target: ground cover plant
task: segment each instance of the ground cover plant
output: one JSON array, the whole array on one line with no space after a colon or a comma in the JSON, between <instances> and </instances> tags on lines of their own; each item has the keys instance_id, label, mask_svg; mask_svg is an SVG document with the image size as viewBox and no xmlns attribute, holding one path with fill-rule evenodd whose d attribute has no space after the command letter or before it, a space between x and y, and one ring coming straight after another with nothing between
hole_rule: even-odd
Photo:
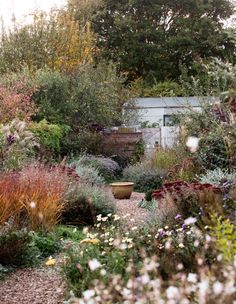
<instances>
[{"instance_id":1,"label":"ground cover plant","mask_svg":"<svg viewBox=\"0 0 236 304\"><path fill-rule=\"evenodd\" d=\"M200 301L204 303L210 303L217 300L219 304L223 300L230 304L234 296L235 289L234 285L235 273L233 258L229 259L227 254L221 256L221 251L217 251L214 238L211 234L214 228L206 227L203 232L196 225L197 219L191 217L184 220L177 216L175 223L171 228L167 226L162 228L154 227L145 229L132 226L129 231L117 228L118 215L111 216L115 222L111 225L107 225L108 217L97 216L96 230L86 231L84 239L75 243L69 243L66 247L66 258L63 265L63 271L75 295L70 298L69 303L89 303L94 301L95 303L124 302L131 303L136 300L142 303L157 303L157 294L160 302L175 303L191 301ZM217 272L224 267L230 271L221 277ZM234 246L235 239L229 240L230 246Z\"/></svg>"}]
</instances>

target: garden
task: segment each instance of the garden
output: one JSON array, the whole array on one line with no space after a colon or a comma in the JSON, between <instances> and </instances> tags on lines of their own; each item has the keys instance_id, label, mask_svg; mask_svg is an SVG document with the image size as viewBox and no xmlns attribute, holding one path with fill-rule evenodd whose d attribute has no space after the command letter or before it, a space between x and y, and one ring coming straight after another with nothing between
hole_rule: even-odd
<instances>
[{"instance_id":1,"label":"garden","mask_svg":"<svg viewBox=\"0 0 236 304\"><path fill-rule=\"evenodd\" d=\"M229 35L231 28L224 29L220 20L232 16L234 8L228 0L206 5L193 1L196 5L191 7L176 0L152 6L153 14L143 1L124 1L124 7L115 1L71 1L62 9L44 13L35 13L33 23L23 26L16 25L9 31L2 29L0 51L0 304L7 304L147 304L222 304L236 304L236 91L235 40ZM107 134L127 133L128 127L140 123L134 101L136 97L145 96L216 96L214 104L211 97L197 113L190 107L174 118L180 131L173 147L159 147L151 153L145 153L145 145L142 139L133 144L131 153L124 152L105 140ZM152 43L146 45L146 56L140 56L142 31L136 21L145 16L142 26L149 28L153 42L158 45L153 58L148 58L153 52ZM153 35L151 20L154 14L161 24L160 35L166 30L166 43L161 46ZM118 197L114 190L114 183L131 185L131 194ZM130 32L130 25L137 33L137 49L129 50ZM205 36L202 27L212 31L215 42L209 40L204 54ZM189 28L198 35L199 48L187 38ZM167 10L176 13L166 28L162 23ZM170 50L178 46L179 65L175 66L176 58ZM130 112L124 113L123 105L129 104ZM186 35L182 42L182 30ZM176 29L181 31L175 38ZM114 32L106 31L112 26ZM170 68L171 61L176 68Z\"/></svg>"}]
</instances>

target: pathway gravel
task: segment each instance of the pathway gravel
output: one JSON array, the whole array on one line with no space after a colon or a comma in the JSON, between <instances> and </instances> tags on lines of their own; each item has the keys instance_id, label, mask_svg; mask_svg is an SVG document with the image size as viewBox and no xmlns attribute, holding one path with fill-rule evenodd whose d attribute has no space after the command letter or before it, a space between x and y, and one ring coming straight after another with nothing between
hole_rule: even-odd
<instances>
[{"instance_id":1,"label":"pathway gravel","mask_svg":"<svg viewBox=\"0 0 236 304\"><path fill-rule=\"evenodd\" d=\"M0 304L62 304L65 297L65 284L62 279L57 269L55 268L43 266L43 267L32 269L22 269L8 275L5 279L0 281Z\"/></svg>"},{"instance_id":2,"label":"pathway gravel","mask_svg":"<svg viewBox=\"0 0 236 304\"><path fill-rule=\"evenodd\" d=\"M129 226L139 225L145 223L150 212L146 210L146 209L138 207L138 203L145 197L145 194L141 193L133 192L131 198L129 199L121 199L123 200L114 199L115 204L117 211L116 210L117 215L121 216L122 217L128 214L130 215L122 221Z\"/></svg>"}]
</instances>

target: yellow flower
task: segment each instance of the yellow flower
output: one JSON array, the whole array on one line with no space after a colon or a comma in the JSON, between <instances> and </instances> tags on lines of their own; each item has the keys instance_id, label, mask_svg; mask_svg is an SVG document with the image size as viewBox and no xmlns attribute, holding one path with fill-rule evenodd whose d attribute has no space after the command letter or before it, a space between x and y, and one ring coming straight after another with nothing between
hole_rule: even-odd
<instances>
[{"instance_id":1,"label":"yellow flower","mask_svg":"<svg viewBox=\"0 0 236 304\"><path fill-rule=\"evenodd\" d=\"M95 244L99 244L100 242L100 240L96 238L91 239L87 238L82 240L81 239L80 244L86 243Z\"/></svg>"},{"instance_id":2,"label":"yellow flower","mask_svg":"<svg viewBox=\"0 0 236 304\"><path fill-rule=\"evenodd\" d=\"M48 260L45 264L47 266L54 266L56 263L56 259L54 259L50 256Z\"/></svg>"}]
</instances>

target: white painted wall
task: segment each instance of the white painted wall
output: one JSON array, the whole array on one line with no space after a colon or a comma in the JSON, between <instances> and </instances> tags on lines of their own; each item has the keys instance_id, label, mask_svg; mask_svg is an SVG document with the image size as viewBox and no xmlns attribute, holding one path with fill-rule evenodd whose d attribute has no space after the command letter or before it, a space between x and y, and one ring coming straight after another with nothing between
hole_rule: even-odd
<instances>
[{"instance_id":1,"label":"white painted wall","mask_svg":"<svg viewBox=\"0 0 236 304\"><path fill-rule=\"evenodd\" d=\"M152 107L152 108L139 109L139 122L144 122L148 121L151 125L153 123L158 123L159 127L154 129L152 128L142 129L144 136L144 140L146 144L148 150L152 150L155 149L155 141L158 141L161 147L172 147L176 142L176 140L179 134L179 126L164 126L164 115L169 115L181 113L185 113L187 110L186 108L175 107L167 108L169 107L163 108L156 108ZM198 112L201 111L201 107L195 107L191 108Z\"/></svg>"},{"instance_id":2,"label":"white painted wall","mask_svg":"<svg viewBox=\"0 0 236 304\"><path fill-rule=\"evenodd\" d=\"M156 149L155 143L158 142L160 145L161 143L161 128L143 128L145 129L141 129L143 137L143 139L145 143L145 153L148 155L152 154Z\"/></svg>"}]
</instances>

